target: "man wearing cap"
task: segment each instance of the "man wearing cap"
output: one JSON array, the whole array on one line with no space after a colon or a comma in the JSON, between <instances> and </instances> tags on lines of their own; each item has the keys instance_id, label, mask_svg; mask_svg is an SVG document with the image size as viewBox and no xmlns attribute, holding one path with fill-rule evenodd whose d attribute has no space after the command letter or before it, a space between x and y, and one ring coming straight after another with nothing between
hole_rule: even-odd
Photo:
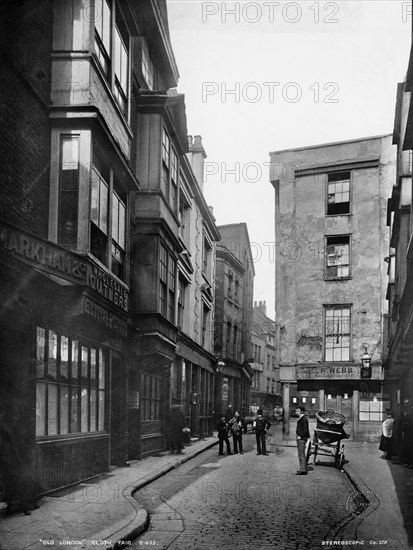
<instances>
[{"instance_id":1,"label":"man wearing cap","mask_svg":"<svg viewBox=\"0 0 413 550\"><path fill-rule=\"evenodd\" d=\"M257 418L254 423L255 433L257 445L257 455L261 455L268 456L266 449L266 434L271 425L268 421L263 418L262 413L262 409L257 410Z\"/></svg>"}]
</instances>

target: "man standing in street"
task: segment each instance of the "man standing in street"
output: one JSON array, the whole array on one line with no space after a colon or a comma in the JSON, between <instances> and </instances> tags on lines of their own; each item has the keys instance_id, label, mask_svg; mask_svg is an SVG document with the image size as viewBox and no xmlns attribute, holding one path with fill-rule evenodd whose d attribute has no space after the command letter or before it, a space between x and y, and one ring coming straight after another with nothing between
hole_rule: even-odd
<instances>
[{"instance_id":1,"label":"man standing in street","mask_svg":"<svg viewBox=\"0 0 413 550\"><path fill-rule=\"evenodd\" d=\"M296 409L296 413L299 418L297 422L296 434L297 438L297 442L299 465L299 469L296 473L296 475L307 475L307 462L305 452L306 443L310 436L307 417L305 415L305 407L300 406Z\"/></svg>"},{"instance_id":2,"label":"man standing in street","mask_svg":"<svg viewBox=\"0 0 413 550\"><path fill-rule=\"evenodd\" d=\"M223 455L223 446L225 441L227 451L227 455L231 455L231 449L229 440L228 435L228 431L229 427L224 414L222 414L221 419L218 424L217 427L219 442L219 455Z\"/></svg>"},{"instance_id":3,"label":"man standing in street","mask_svg":"<svg viewBox=\"0 0 413 550\"><path fill-rule=\"evenodd\" d=\"M244 427L244 423L238 411L235 411L234 417L229 421L230 430L233 436L234 454L237 454L239 449L240 454L244 454L243 450L243 446L242 435Z\"/></svg>"},{"instance_id":4,"label":"man standing in street","mask_svg":"<svg viewBox=\"0 0 413 550\"><path fill-rule=\"evenodd\" d=\"M266 434L271 425L268 421L263 418L261 408L257 412L257 418L254 424L255 429L255 433L257 445L257 455L269 456L266 450Z\"/></svg>"}]
</instances>

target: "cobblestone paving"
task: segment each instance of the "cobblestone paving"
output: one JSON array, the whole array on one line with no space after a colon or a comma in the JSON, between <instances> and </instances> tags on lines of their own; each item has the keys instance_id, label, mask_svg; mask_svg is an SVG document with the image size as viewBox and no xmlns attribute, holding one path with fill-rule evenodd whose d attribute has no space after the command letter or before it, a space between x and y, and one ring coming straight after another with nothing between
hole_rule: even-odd
<instances>
[{"instance_id":1,"label":"cobblestone paving","mask_svg":"<svg viewBox=\"0 0 413 550\"><path fill-rule=\"evenodd\" d=\"M310 465L309 476L294 476L298 465L296 448L278 447L268 456L256 456L253 436L246 436L245 440L245 455L217 456L217 448L205 452L140 491L134 496L150 513L151 523L148 531L133 542L132 549L151 547L159 549L182 550L249 549L296 550L322 548L322 541L331 540L341 525L352 518L346 503L354 490L346 475L334 467L328 457L323 458L323 462L315 466Z\"/></svg>"}]
</instances>

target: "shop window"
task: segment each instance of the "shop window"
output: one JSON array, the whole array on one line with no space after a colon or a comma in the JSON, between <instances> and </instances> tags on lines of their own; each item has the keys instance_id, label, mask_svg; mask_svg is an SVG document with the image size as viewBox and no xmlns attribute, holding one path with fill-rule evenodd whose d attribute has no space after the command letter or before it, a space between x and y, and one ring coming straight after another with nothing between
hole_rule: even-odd
<instances>
[{"instance_id":1,"label":"shop window","mask_svg":"<svg viewBox=\"0 0 413 550\"><path fill-rule=\"evenodd\" d=\"M105 412L105 355L103 350L81 345L78 341L52 330L37 327L36 352L36 437L64 435L78 433L92 433L104 430Z\"/></svg>"},{"instance_id":2,"label":"shop window","mask_svg":"<svg viewBox=\"0 0 413 550\"><path fill-rule=\"evenodd\" d=\"M161 243L160 248L160 298L159 303L160 313L172 323L175 323L175 309L176 275L176 262L172 257L167 248Z\"/></svg>"},{"instance_id":3,"label":"shop window","mask_svg":"<svg viewBox=\"0 0 413 550\"><path fill-rule=\"evenodd\" d=\"M161 378L142 373L141 378L141 391L142 421L156 421L161 419Z\"/></svg>"},{"instance_id":4,"label":"shop window","mask_svg":"<svg viewBox=\"0 0 413 550\"><path fill-rule=\"evenodd\" d=\"M58 241L61 245L72 249L76 249L77 241L78 207L79 164L79 136L74 136L61 136L60 143L59 187L59 214Z\"/></svg>"},{"instance_id":5,"label":"shop window","mask_svg":"<svg viewBox=\"0 0 413 550\"><path fill-rule=\"evenodd\" d=\"M325 310L325 361L350 361L350 307L327 307Z\"/></svg>"},{"instance_id":6,"label":"shop window","mask_svg":"<svg viewBox=\"0 0 413 550\"><path fill-rule=\"evenodd\" d=\"M375 398L360 398L359 407L359 421L382 421L384 416L385 410L384 402Z\"/></svg>"},{"instance_id":7,"label":"shop window","mask_svg":"<svg viewBox=\"0 0 413 550\"><path fill-rule=\"evenodd\" d=\"M327 195L327 215L338 215L350 213L350 172L341 172L337 173L328 174Z\"/></svg>"}]
</instances>

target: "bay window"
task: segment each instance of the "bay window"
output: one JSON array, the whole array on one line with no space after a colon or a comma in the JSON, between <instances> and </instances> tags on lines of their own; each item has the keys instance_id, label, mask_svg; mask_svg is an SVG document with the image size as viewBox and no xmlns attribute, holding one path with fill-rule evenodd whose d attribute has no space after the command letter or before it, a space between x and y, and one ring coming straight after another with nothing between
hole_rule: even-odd
<instances>
[{"instance_id":1,"label":"bay window","mask_svg":"<svg viewBox=\"0 0 413 550\"><path fill-rule=\"evenodd\" d=\"M107 77L109 75L111 48L111 7L107 0L95 0L95 12L94 16L95 32L94 52L97 57L102 68Z\"/></svg>"},{"instance_id":2,"label":"bay window","mask_svg":"<svg viewBox=\"0 0 413 550\"><path fill-rule=\"evenodd\" d=\"M142 47L141 51L142 61L142 73L147 85L149 90L153 90L155 87L155 67L149 51L149 49L145 38L142 38Z\"/></svg>"},{"instance_id":3,"label":"bay window","mask_svg":"<svg viewBox=\"0 0 413 550\"><path fill-rule=\"evenodd\" d=\"M79 135L65 135L60 138L59 189L59 213L58 242L62 245L74 249L76 248L77 240L78 204L79 162Z\"/></svg>"},{"instance_id":4,"label":"bay window","mask_svg":"<svg viewBox=\"0 0 413 550\"><path fill-rule=\"evenodd\" d=\"M161 186L161 190L172 209L176 214L177 209L178 187L178 171L179 169L178 156L171 143L170 138L164 127L162 133L162 163Z\"/></svg>"},{"instance_id":5,"label":"bay window","mask_svg":"<svg viewBox=\"0 0 413 550\"><path fill-rule=\"evenodd\" d=\"M127 113L128 83L128 50L123 39L118 27L115 27L115 47L114 64L115 80L114 91L115 97L123 113L126 115Z\"/></svg>"},{"instance_id":6,"label":"bay window","mask_svg":"<svg viewBox=\"0 0 413 550\"><path fill-rule=\"evenodd\" d=\"M160 281L159 308L160 313L172 323L175 323L175 303L176 281L176 262L171 255L165 245L161 243L160 248L160 270L159 277Z\"/></svg>"},{"instance_id":7,"label":"bay window","mask_svg":"<svg viewBox=\"0 0 413 550\"><path fill-rule=\"evenodd\" d=\"M100 66L109 82L112 84L112 90L115 98L123 114L126 116L127 112L129 71L129 34L121 17L118 5L114 5L110 0L95 0L95 5L94 24L95 28L94 53Z\"/></svg>"},{"instance_id":8,"label":"bay window","mask_svg":"<svg viewBox=\"0 0 413 550\"><path fill-rule=\"evenodd\" d=\"M110 269L119 279L124 279L125 275L126 221L126 205L115 189L113 172L95 151L92 173L91 190L91 208L90 212L91 226L91 252L96 258Z\"/></svg>"}]
</instances>

